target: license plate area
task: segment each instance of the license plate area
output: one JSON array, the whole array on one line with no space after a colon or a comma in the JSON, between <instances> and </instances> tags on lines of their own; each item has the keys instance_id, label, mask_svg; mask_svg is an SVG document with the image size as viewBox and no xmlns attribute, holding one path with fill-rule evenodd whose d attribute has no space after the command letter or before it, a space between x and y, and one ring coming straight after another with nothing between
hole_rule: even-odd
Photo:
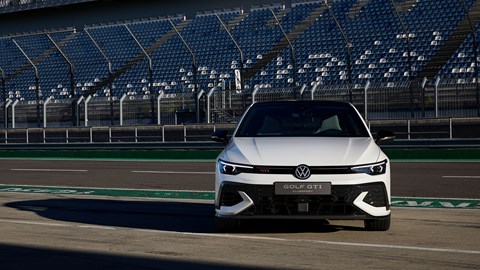
<instances>
[{"instance_id":1,"label":"license plate area","mask_svg":"<svg viewBox=\"0 0 480 270\"><path fill-rule=\"evenodd\" d=\"M274 189L275 195L331 195L331 182L300 182L302 183L296 182L274 182Z\"/></svg>"}]
</instances>

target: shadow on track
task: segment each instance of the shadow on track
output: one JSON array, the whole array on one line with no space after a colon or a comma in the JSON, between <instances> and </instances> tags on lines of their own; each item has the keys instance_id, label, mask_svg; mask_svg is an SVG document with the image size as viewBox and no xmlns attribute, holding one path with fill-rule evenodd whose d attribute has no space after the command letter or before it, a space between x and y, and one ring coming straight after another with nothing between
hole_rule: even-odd
<instances>
[{"instance_id":1,"label":"shadow on track","mask_svg":"<svg viewBox=\"0 0 480 270\"><path fill-rule=\"evenodd\" d=\"M72 251L64 249L41 248L15 245L0 244L0 255L3 270L18 269L42 269L57 270L55 269L83 270L87 269L92 270L114 269L118 270L137 269L135 270L148 269L190 269L194 270L219 269L231 270L250 269L268 269L266 268L220 264L204 262L179 260L164 258L148 258L144 256L138 256L116 255L98 252Z\"/></svg>"},{"instance_id":2,"label":"shadow on track","mask_svg":"<svg viewBox=\"0 0 480 270\"><path fill-rule=\"evenodd\" d=\"M34 212L40 216L48 219L94 225L168 231L198 233L215 233L214 208L213 204L181 202L134 201L91 199L77 199L67 198L65 199L53 199L22 201L9 203L4 206L24 211ZM329 225L327 221L323 220L242 220L242 228L238 233L291 233L310 232L329 233L341 230L364 230L361 228Z\"/></svg>"}]
</instances>

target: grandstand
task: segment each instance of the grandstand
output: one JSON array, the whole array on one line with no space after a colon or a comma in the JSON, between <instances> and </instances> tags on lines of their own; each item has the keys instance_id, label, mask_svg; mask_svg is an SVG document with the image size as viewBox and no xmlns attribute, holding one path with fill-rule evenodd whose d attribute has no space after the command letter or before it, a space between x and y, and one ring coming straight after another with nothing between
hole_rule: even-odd
<instances>
[{"instance_id":1,"label":"grandstand","mask_svg":"<svg viewBox=\"0 0 480 270\"><path fill-rule=\"evenodd\" d=\"M155 118L158 113L158 120L133 121L132 124L171 123L160 119L160 102L168 102L162 107L171 106L168 111L197 111L197 120L203 122L231 120L239 116L246 103L261 99L255 96L265 92L265 98L330 98L350 101L367 111L367 100L376 118L442 116L479 116L478 41L480 14L480 2L475 0L335 0L323 1L307 0L284 4L271 3L250 8L240 7L209 11L199 11L195 17L180 15L86 25L71 25L67 27L29 33L11 33L0 38L0 66L2 73L2 120L7 127L13 104L23 109L26 126L36 116L37 125L47 109L45 101L59 105L63 115L57 117L59 121L72 118L70 124L77 125L83 120L87 126L85 100L89 98L101 104L93 111L111 118L118 118L118 112L112 112L126 100L137 104L130 107L134 118ZM90 1L15 1L1 0L0 14L31 8ZM229 99L229 109L225 110L225 92ZM121 120L109 124L124 124ZM390 115L391 111L403 113ZM201 118L201 111L208 115ZM367 88L371 96L367 99Z\"/></svg>"}]
</instances>

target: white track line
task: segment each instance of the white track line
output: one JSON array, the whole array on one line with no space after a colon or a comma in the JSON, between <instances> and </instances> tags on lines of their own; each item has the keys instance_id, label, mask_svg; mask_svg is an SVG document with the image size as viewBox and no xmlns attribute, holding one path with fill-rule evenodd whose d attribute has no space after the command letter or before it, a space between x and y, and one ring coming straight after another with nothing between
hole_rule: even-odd
<instances>
[{"instance_id":1,"label":"white track line","mask_svg":"<svg viewBox=\"0 0 480 270\"><path fill-rule=\"evenodd\" d=\"M142 173L159 174L198 174L209 175L213 175L216 173L212 172L201 172L181 171L183 172L177 171L130 171L133 173Z\"/></svg>"},{"instance_id":2,"label":"white track line","mask_svg":"<svg viewBox=\"0 0 480 270\"><path fill-rule=\"evenodd\" d=\"M468 250L444 248L421 247L415 246L390 245L386 244L371 244L365 243L343 242L317 240L295 239L290 239L274 237L248 236L242 235L220 234L196 233L169 231L145 229L132 229L136 231L160 234L168 234L207 237L224 238L244 240L275 241L282 242L301 243L305 243L325 245L331 245L353 247L373 248L384 249L396 249L414 251L423 251L441 253L455 253L480 255L480 251L474 250ZM17 220L0 219L0 223L19 224L41 226L66 227L85 228L103 230L111 230L124 229L110 226L84 225L77 225L58 223L36 222Z\"/></svg>"},{"instance_id":3,"label":"white track line","mask_svg":"<svg viewBox=\"0 0 480 270\"><path fill-rule=\"evenodd\" d=\"M480 176L442 176L442 178L450 178L465 179L480 179Z\"/></svg>"},{"instance_id":4,"label":"white track line","mask_svg":"<svg viewBox=\"0 0 480 270\"><path fill-rule=\"evenodd\" d=\"M69 169L68 169L9 169L12 171L24 171L41 172L88 172L88 170Z\"/></svg>"}]
</instances>

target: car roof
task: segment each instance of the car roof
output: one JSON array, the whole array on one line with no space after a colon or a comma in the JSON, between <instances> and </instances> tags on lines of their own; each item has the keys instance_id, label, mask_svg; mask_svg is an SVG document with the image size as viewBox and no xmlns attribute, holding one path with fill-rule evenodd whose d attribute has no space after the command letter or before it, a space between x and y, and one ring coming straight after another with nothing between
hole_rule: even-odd
<instances>
[{"instance_id":1,"label":"car roof","mask_svg":"<svg viewBox=\"0 0 480 270\"><path fill-rule=\"evenodd\" d=\"M301 104L310 105L331 105L347 107L351 107L352 105L348 102L339 101L319 100L285 100L281 101L266 101L256 102L251 105L254 106L265 106L279 104L294 104L303 105Z\"/></svg>"}]
</instances>

